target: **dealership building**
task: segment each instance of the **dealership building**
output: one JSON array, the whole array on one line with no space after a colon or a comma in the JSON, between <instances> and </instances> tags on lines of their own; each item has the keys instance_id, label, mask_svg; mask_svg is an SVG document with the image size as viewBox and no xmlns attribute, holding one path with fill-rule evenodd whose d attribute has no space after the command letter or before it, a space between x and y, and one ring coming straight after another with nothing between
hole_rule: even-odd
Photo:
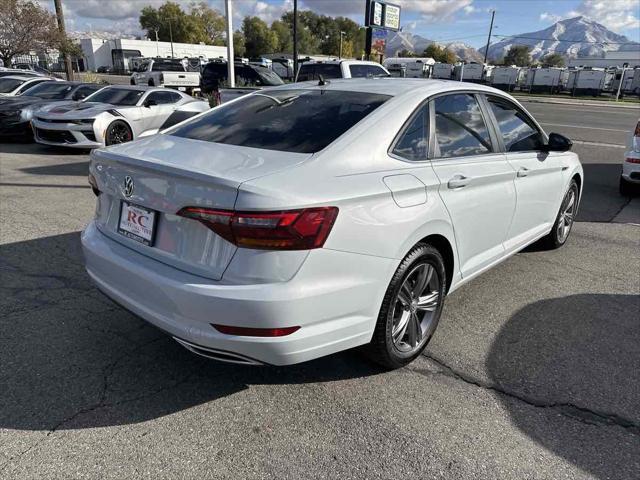
<instances>
[{"instance_id":1,"label":"dealership building","mask_svg":"<svg viewBox=\"0 0 640 480\"><path fill-rule=\"evenodd\" d=\"M110 67L117 72L125 72L130 70L130 59L135 57L192 58L205 58L209 59L218 58L226 59L226 47L201 44L194 44L176 43L147 40L119 39L108 40L92 38L80 39L80 45L82 49L84 60L84 66L86 70L96 71L100 67Z\"/></svg>"}]
</instances>

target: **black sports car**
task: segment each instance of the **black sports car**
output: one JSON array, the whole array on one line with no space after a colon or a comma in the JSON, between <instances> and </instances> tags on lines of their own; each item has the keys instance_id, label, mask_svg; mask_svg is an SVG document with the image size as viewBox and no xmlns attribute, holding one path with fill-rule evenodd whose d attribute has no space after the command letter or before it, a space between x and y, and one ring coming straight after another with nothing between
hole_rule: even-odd
<instances>
[{"instance_id":1,"label":"black sports car","mask_svg":"<svg viewBox=\"0 0 640 480\"><path fill-rule=\"evenodd\" d=\"M10 97L4 97L0 99L0 137L32 137L30 122L35 110L50 103L65 100L72 100L79 101L103 87L102 85L86 83L61 81L42 82L27 90L21 95Z\"/></svg>"}]
</instances>

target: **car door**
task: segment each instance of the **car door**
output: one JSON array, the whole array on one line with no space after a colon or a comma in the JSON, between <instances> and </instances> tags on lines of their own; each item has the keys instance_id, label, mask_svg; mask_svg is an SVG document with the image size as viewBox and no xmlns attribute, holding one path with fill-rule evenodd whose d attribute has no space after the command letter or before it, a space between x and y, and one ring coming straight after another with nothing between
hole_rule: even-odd
<instances>
[{"instance_id":1,"label":"car door","mask_svg":"<svg viewBox=\"0 0 640 480\"><path fill-rule=\"evenodd\" d=\"M166 91L152 91L143 102L143 122L144 126L143 131L155 130L159 129L167 118L175 110L177 102L182 98L179 93L168 90Z\"/></svg>"},{"instance_id":2,"label":"car door","mask_svg":"<svg viewBox=\"0 0 640 480\"><path fill-rule=\"evenodd\" d=\"M507 161L505 154L500 151L495 133L486 119L486 111L475 94L471 93L456 92L439 96L430 101L430 156L433 168L440 181L439 193L451 217L455 234L462 277L468 277L482 270L504 256L504 244L516 206L515 184L515 171Z\"/></svg>"},{"instance_id":3,"label":"car door","mask_svg":"<svg viewBox=\"0 0 640 480\"><path fill-rule=\"evenodd\" d=\"M541 147L545 142L545 136L528 114L514 103L503 97L486 95L487 111L496 125L500 143L506 154L507 160L516 172L515 186L516 190L516 211L505 242L505 249L511 250L515 249L548 231L554 222L562 195L562 174L564 154L559 152L542 152Z\"/></svg>"}]
</instances>

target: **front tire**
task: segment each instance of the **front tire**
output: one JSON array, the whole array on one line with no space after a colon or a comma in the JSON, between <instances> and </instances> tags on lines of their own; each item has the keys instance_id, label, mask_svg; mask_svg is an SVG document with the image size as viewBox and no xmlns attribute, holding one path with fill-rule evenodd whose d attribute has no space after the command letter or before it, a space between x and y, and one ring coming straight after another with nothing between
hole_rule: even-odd
<instances>
[{"instance_id":1,"label":"front tire","mask_svg":"<svg viewBox=\"0 0 640 480\"><path fill-rule=\"evenodd\" d=\"M106 146L129 142L133 139L133 134L129 125L125 122L120 120L116 120L110 124L106 131L105 140L105 144Z\"/></svg>"},{"instance_id":2,"label":"front tire","mask_svg":"<svg viewBox=\"0 0 640 480\"><path fill-rule=\"evenodd\" d=\"M559 248L565 244L568 238L576 216L579 198L579 190L576 181L572 180L564 197L559 211L551 231L547 236L542 238L542 242L548 249L555 249Z\"/></svg>"},{"instance_id":3,"label":"front tire","mask_svg":"<svg viewBox=\"0 0 640 480\"><path fill-rule=\"evenodd\" d=\"M430 340L439 322L446 292L446 273L443 259L439 251L427 244L417 244L406 256L396 271L386 291L371 343L367 347L367 353L372 360L390 369L400 368L408 364L421 354Z\"/></svg>"}]
</instances>

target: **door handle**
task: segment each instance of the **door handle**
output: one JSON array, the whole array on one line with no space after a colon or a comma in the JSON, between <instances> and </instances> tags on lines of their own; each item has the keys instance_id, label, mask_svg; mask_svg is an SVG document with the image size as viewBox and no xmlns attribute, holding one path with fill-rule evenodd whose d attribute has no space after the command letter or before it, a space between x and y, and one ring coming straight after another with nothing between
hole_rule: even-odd
<instances>
[{"instance_id":1,"label":"door handle","mask_svg":"<svg viewBox=\"0 0 640 480\"><path fill-rule=\"evenodd\" d=\"M517 177L524 177L528 176L529 171L530 170L525 167L521 167L517 172Z\"/></svg>"},{"instance_id":2,"label":"door handle","mask_svg":"<svg viewBox=\"0 0 640 480\"><path fill-rule=\"evenodd\" d=\"M448 181L447 185L449 189L458 189L467 186L470 182L471 178L463 176L464 175L457 175Z\"/></svg>"}]
</instances>

